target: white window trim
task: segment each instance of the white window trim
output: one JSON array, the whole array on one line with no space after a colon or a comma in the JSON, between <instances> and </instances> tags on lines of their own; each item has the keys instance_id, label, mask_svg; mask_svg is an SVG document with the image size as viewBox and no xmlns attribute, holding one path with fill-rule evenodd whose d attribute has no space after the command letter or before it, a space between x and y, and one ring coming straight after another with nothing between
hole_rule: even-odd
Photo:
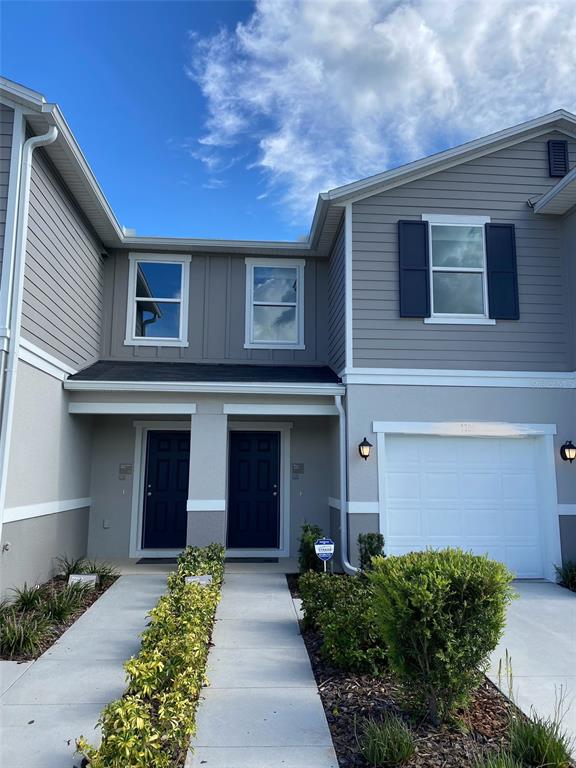
<instances>
[{"instance_id":1,"label":"white window trim","mask_svg":"<svg viewBox=\"0 0 576 768\"><path fill-rule=\"evenodd\" d=\"M188 314L189 292L189 276L191 255L182 254L129 253L129 269L127 303L126 333L123 345L132 346L181 347L188 347ZM178 338L146 338L134 336L135 324L136 298L137 263L146 261L182 265L181 297L179 302L180 306L180 325Z\"/></svg>"},{"instance_id":2,"label":"white window trim","mask_svg":"<svg viewBox=\"0 0 576 768\"><path fill-rule=\"evenodd\" d=\"M247 257L245 261L246 267L246 293L245 316L245 349L273 349L304 350L304 284L305 260L301 259L296 260L280 259L264 259ZM256 266L262 267L279 268L285 267L297 269L297 278L298 284L296 308L296 315L298 334L298 342L263 341L259 342L253 341L253 273Z\"/></svg>"},{"instance_id":3,"label":"white window trim","mask_svg":"<svg viewBox=\"0 0 576 768\"><path fill-rule=\"evenodd\" d=\"M433 266L432 235L432 226L428 226L429 252L430 309L432 316L423 319L425 324L491 325L496 325L496 320L489 317L486 247L484 225L490 222L490 216L470 216L439 214L422 214L422 220L427 221L429 225L443 225L468 227L473 226L482 228L483 256L483 268L441 268ZM480 314L460 314L434 313L434 306L433 283L434 272L442 272L460 272L481 273L483 278L483 292L484 312Z\"/></svg>"}]
</instances>

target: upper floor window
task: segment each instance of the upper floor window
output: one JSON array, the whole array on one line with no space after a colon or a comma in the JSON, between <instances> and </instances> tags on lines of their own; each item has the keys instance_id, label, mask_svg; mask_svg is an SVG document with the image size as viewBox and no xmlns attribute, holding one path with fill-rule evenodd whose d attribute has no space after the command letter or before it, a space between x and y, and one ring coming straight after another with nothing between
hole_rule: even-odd
<instances>
[{"instance_id":1,"label":"upper floor window","mask_svg":"<svg viewBox=\"0 0 576 768\"><path fill-rule=\"evenodd\" d=\"M190 256L150 254L130 254L129 261L127 324L125 344L136 345L175 346L187 346L188 275Z\"/></svg>"},{"instance_id":2,"label":"upper floor window","mask_svg":"<svg viewBox=\"0 0 576 768\"><path fill-rule=\"evenodd\" d=\"M266 261L259 259L246 259L246 348L273 348L304 349L304 260L284 260Z\"/></svg>"},{"instance_id":3,"label":"upper floor window","mask_svg":"<svg viewBox=\"0 0 576 768\"><path fill-rule=\"evenodd\" d=\"M429 224L431 315L427 322L483 322L494 323L489 318L485 237L485 224L489 219L482 217L454 217L438 215L423 215L423 219L428 220Z\"/></svg>"}]
</instances>

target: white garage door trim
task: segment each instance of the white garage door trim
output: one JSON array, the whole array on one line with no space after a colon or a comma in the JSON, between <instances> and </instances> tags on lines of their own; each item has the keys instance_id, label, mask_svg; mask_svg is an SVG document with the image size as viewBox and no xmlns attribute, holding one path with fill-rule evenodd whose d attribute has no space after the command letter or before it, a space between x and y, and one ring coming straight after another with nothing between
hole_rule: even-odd
<instances>
[{"instance_id":1,"label":"white garage door trim","mask_svg":"<svg viewBox=\"0 0 576 768\"><path fill-rule=\"evenodd\" d=\"M469 437L483 437L519 439L526 437L536 437L539 464L541 469L539 478L542 502L540 506L541 528L543 536L542 549L544 561L544 577L555 582L555 572L554 565L561 561L560 535L559 530L554 441L554 436L557 430L555 424L524 424L500 422L393 422L373 421L373 430L377 435L378 487L380 529L386 537L387 526L386 513L386 435L421 435Z\"/></svg>"}]
</instances>

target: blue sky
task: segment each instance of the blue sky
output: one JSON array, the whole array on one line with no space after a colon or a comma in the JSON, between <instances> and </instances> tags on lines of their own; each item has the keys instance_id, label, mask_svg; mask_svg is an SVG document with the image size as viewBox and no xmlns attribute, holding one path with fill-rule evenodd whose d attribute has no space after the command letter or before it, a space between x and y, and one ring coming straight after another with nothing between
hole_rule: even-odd
<instances>
[{"instance_id":1,"label":"blue sky","mask_svg":"<svg viewBox=\"0 0 576 768\"><path fill-rule=\"evenodd\" d=\"M317 193L562 107L576 112L576 19L572 0L265 0L225 2L112 2L4 1L1 6L0 67L2 74L37 90L60 105L120 222L147 235L269 239L297 239L308 232Z\"/></svg>"}]
</instances>

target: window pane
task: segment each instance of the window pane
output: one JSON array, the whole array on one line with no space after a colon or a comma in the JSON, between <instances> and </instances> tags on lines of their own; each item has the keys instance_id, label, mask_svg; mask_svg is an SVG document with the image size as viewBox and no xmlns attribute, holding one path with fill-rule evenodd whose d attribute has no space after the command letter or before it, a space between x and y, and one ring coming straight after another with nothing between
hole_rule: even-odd
<instances>
[{"instance_id":1,"label":"window pane","mask_svg":"<svg viewBox=\"0 0 576 768\"><path fill-rule=\"evenodd\" d=\"M138 297L177 298L181 298L181 284L182 264L176 264L157 262L138 262L137 283L137 295Z\"/></svg>"},{"instance_id":2,"label":"window pane","mask_svg":"<svg viewBox=\"0 0 576 768\"><path fill-rule=\"evenodd\" d=\"M296 321L296 307L289 307L255 306L253 310L253 342L285 342L298 343L298 337Z\"/></svg>"},{"instance_id":3,"label":"window pane","mask_svg":"<svg viewBox=\"0 0 576 768\"><path fill-rule=\"evenodd\" d=\"M481 227L450 226L444 226L432 225L432 260L433 266L446 267L452 267L483 268L483 231Z\"/></svg>"},{"instance_id":4,"label":"window pane","mask_svg":"<svg viewBox=\"0 0 576 768\"><path fill-rule=\"evenodd\" d=\"M434 313L462 314L484 315L483 294L483 277L481 273L434 272L433 277L433 305Z\"/></svg>"},{"instance_id":5,"label":"window pane","mask_svg":"<svg viewBox=\"0 0 576 768\"><path fill-rule=\"evenodd\" d=\"M277 303L290 302L295 303L297 299L297 268L265 267L254 267L254 301Z\"/></svg>"},{"instance_id":6,"label":"window pane","mask_svg":"<svg viewBox=\"0 0 576 768\"><path fill-rule=\"evenodd\" d=\"M180 335L180 303L150 302L152 301L136 301L135 337L166 338L173 338L178 339Z\"/></svg>"}]
</instances>

